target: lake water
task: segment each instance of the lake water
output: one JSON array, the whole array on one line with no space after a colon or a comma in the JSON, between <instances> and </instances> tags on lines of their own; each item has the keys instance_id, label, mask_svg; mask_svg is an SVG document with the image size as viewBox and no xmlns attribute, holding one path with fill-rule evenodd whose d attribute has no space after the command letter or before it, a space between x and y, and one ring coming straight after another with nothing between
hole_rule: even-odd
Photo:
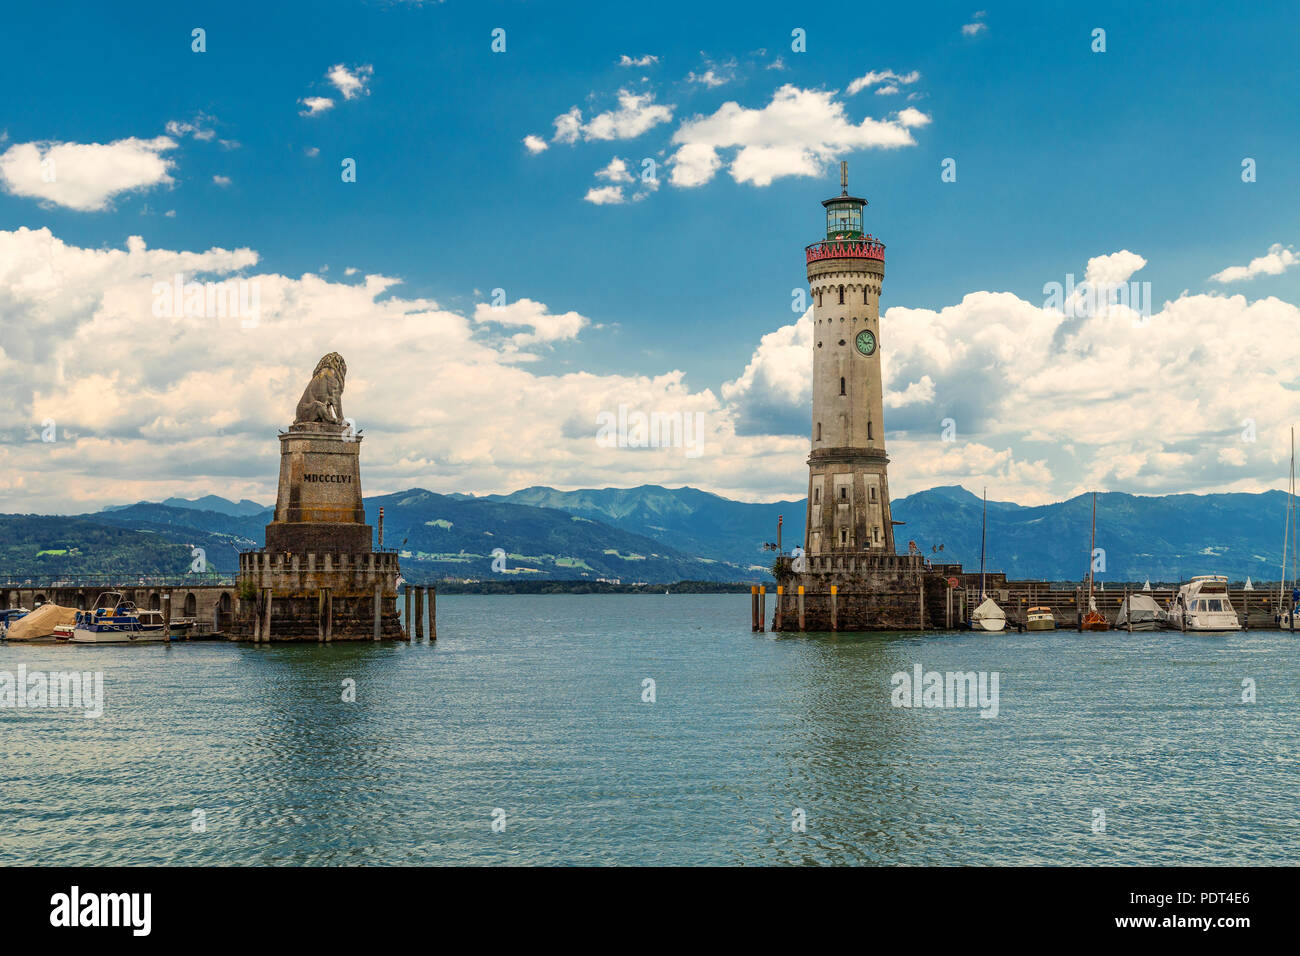
<instances>
[{"instance_id":1,"label":"lake water","mask_svg":"<svg viewBox=\"0 0 1300 956\"><path fill-rule=\"evenodd\" d=\"M103 670L106 707L98 719L66 711L0 710L0 863L67 864L598 864L1070 864L1295 863L1300 855L1300 638L1262 630L1219 637L1124 633L780 635L750 633L748 594L713 596L442 596L436 645L350 644L259 647L210 643L144 647L0 646L0 668ZM891 674L924 670L998 672L998 715L990 720L974 708L891 707ZM1254 680L1257 700L1243 704L1243 679ZM356 681L356 703L342 701L345 681ZM642 701L646 678L654 680L655 702ZM806 832L793 831L796 809L806 816ZM497 809L504 811L505 831L492 829Z\"/></svg>"}]
</instances>

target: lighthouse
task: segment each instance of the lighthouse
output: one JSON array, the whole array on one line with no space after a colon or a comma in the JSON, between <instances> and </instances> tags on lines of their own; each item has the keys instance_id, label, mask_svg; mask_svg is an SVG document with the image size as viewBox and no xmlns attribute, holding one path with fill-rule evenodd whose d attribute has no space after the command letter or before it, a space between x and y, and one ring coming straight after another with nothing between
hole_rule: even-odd
<instances>
[{"instance_id":1,"label":"lighthouse","mask_svg":"<svg viewBox=\"0 0 1300 956\"><path fill-rule=\"evenodd\" d=\"M847 163L841 162L841 195L825 200L826 237L806 246L806 267L813 305L813 391L805 551L810 558L868 553L895 554L889 498L884 430L879 301L884 273L884 243L864 232L863 216L867 200L847 194Z\"/></svg>"}]
</instances>

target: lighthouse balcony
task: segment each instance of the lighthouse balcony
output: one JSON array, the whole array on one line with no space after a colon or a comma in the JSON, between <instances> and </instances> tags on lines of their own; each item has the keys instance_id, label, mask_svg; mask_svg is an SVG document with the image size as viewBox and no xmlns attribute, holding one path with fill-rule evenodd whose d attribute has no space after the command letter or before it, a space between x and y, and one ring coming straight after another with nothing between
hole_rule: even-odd
<instances>
[{"instance_id":1,"label":"lighthouse balcony","mask_svg":"<svg viewBox=\"0 0 1300 956\"><path fill-rule=\"evenodd\" d=\"M845 258L872 259L883 262L886 244L870 236L860 238L830 239L812 243L806 246L806 261L810 263L819 260Z\"/></svg>"}]
</instances>

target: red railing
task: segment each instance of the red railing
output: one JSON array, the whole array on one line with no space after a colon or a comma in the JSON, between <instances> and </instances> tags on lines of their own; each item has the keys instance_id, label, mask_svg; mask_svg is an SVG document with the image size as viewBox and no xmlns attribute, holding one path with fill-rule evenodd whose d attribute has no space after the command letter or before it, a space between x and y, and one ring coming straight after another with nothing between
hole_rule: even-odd
<instances>
[{"instance_id":1,"label":"red railing","mask_svg":"<svg viewBox=\"0 0 1300 956\"><path fill-rule=\"evenodd\" d=\"M868 236L862 239L827 240L813 243L806 247L806 261L811 262L817 260L833 258L863 258L884 261L885 244L872 237Z\"/></svg>"}]
</instances>

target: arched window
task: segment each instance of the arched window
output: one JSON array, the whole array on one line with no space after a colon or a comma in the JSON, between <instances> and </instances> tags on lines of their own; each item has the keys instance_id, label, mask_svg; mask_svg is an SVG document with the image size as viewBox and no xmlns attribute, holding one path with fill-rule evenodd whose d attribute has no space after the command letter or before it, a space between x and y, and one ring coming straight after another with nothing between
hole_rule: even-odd
<instances>
[{"instance_id":1,"label":"arched window","mask_svg":"<svg viewBox=\"0 0 1300 956\"><path fill-rule=\"evenodd\" d=\"M869 420L867 424L867 437L869 441L873 439L873 433L872 422Z\"/></svg>"},{"instance_id":2,"label":"arched window","mask_svg":"<svg viewBox=\"0 0 1300 956\"><path fill-rule=\"evenodd\" d=\"M847 500L847 486L840 486L840 500Z\"/></svg>"},{"instance_id":3,"label":"arched window","mask_svg":"<svg viewBox=\"0 0 1300 956\"><path fill-rule=\"evenodd\" d=\"M818 291L817 294L817 305L820 307L822 304L822 292Z\"/></svg>"},{"instance_id":4,"label":"arched window","mask_svg":"<svg viewBox=\"0 0 1300 956\"><path fill-rule=\"evenodd\" d=\"M839 297L839 304L844 304L845 288L842 284L838 287Z\"/></svg>"},{"instance_id":5,"label":"arched window","mask_svg":"<svg viewBox=\"0 0 1300 956\"><path fill-rule=\"evenodd\" d=\"M820 487L814 488L813 503L818 505L820 502Z\"/></svg>"},{"instance_id":6,"label":"arched window","mask_svg":"<svg viewBox=\"0 0 1300 956\"><path fill-rule=\"evenodd\" d=\"M863 305L869 304L868 295L868 290L865 286L863 289Z\"/></svg>"},{"instance_id":7,"label":"arched window","mask_svg":"<svg viewBox=\"0 0 1300 956\"><path fill-rule=\"evenodd\" d=\"M846 381L844 377L840 377L840 395L842 396L846 395Z\"/></svg>"},{"instance_id":8,"label":"arched window","mask_svg":"<svg viewBox=\"0 0 1300 956\"><path fill-rule=\"evenodd\" d=\"M870 502L875 503L877 500L877 493L876 488L874 485L870 487Z\"/></svg>"},{"instance_id":9,"label":"arched window","mask_svg":"<svg viewBox=\"0 0 1300 956\"><path fill-rule=\"evenodd\" d=\"M815 441L822 441L822 427L820 422L816 423L815 436Z\"/></svg>"}]
</instances>

